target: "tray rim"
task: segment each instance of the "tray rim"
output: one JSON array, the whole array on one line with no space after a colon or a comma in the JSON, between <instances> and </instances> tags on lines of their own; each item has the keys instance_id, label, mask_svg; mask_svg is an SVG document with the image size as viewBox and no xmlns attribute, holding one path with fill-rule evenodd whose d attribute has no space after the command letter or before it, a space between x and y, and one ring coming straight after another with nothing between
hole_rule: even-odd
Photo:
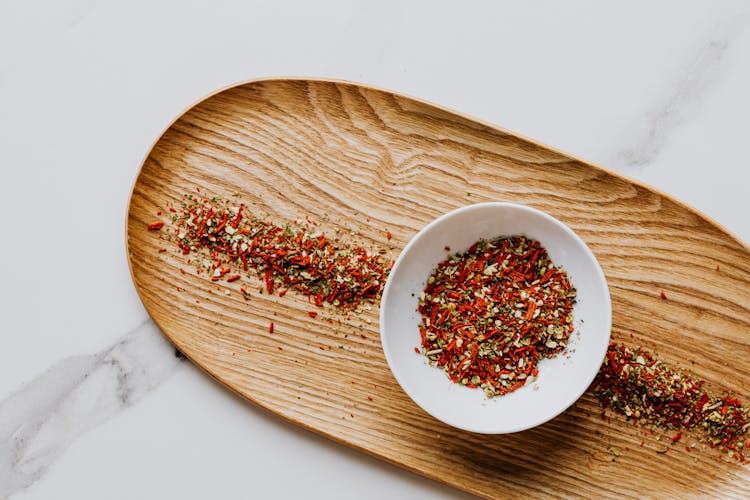
<instances>
[{"instance_id":1,"label":"tray rim","mask_svg":"<svg viewBox=\"0 0 750 500\"><path fill-rule=\"evenodd\" d=\"M130 252L129 223L132 204L136 188L146 162L161 139L184 115L205 101L228 90L251 84L269 82L301 82L322 83L351 86L384 93L411 100L415 102L481 125L488 128L517 138L585 165L596 169L656 194L694 214L735 241L741 248L750 254L750 242L746 242L702 211L650 184L627 176L618 172L580 158L574 155L498 125L423 99L374 85L360 83L343 79L320 77L292 76L271 76L254 78L235 82L224 86L203 96L186 107L168 123L154 140L143 157L131 184L124 221L126 259L132 283L141 302L150 318L172 345L179 350L179 345L154 316L144 300L140 289L137 285ZM231 393L253 404L256 408L280 418L284 421L323 437L335 443L353 449L402 469L461 491L486 498L485 492L470 487L450 482L439 475L418 469L405 462L399 462L373 450L352 442L348 442L334 435L277 411L261 403L251 395L236 391L231 384L180 349L181 353L210 377Z\"/></svg>"}]
</instances>

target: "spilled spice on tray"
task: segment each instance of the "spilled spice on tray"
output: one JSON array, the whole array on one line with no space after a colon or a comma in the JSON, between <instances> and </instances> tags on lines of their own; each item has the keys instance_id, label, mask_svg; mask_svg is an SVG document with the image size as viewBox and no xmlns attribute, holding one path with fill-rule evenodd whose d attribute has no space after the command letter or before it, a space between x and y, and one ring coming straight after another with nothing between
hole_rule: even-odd
<instances>
[{"instance_id":1,"label":"spilled spice on tray","mask_svg":"<svg viewBox=\"0 0 750 500\"><path fill-rule=\"evenodd\" d=\"M563 269L555 266L539 242L522 236L512 236L479 241L464 253L452 255L437 265L420 297L419 308L422 318L419 328L422 340L420 352L428 358L431 365L443 368L452 381L472 388L481 387L489 397L507 394L534 380L538 373L539 360L560 354L567 348L570 335L574 331L572 309L577 294Z\"/></svg>"},{"instance_id":2,"label":"spilled spice on tray","mask_svg":"<svg viewBox=\"0 0 750 500\"><path fill-rule=\"evenodd\" d=\"M631 347L613 342L609 346L605 360L592 386L595 394L603 405L641 424L650 424L666 430L675 431L671 439L674 444L682 438L682 432L693 431L713 448L717 448L741 461L745 460L744 450L750 443L746 436L750 423L750 409L730 393L718 395L709 393L704 387L704 382L691 373L668 365L657 359L654 353L640 347Z\"/></svg>"},{"instance_id":3,"label":"spilled spice on tray","mask_svg":"<svg viewBox=\"0 0 750 500\"><path fill-rule=\"evenodd\" d=\"M356 309L362 302L376 300L380 295L393 263L378 254L371 254L363 247L345 245L328 239L323 232L310 233L304 229L287 224L283 227L263 219L250 212L244 205L227 200L202 198L187 194L180 209L170 209L175 231L170 237L182 250L184 255L200 251L207 259L196 258L194 263L200 270L208 273L212 281L239 282L243 276L236 271L241 270L247 275L252 270L262 279L267 293L272 294L280 285L279 296L283 296L287 290L295 290L308 297L319 307L326 303L347 310ZM240 288L246 299L249 295L246 289Z\"/></svg>"}]
</instances>

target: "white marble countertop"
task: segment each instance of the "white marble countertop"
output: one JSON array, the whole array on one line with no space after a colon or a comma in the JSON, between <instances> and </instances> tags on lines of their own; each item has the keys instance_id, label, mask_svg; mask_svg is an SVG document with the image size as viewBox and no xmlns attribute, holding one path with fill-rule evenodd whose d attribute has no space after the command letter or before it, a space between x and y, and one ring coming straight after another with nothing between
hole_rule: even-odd
<instances>
[{"instance_id":1,"label":"white marble countertop","mask_svg":"<svg viewBox=\"0 0 750 500\"><path fill-rule=\"evenodd\" d=\"M744 1L631 1L618 5L594 1L513 3L414 1L230 2L49 0L0 3L0 220L2 228L0 306L0 498L169 498L324 497L328 498L461 497L459 493L293 427L227 392L189 363L178 360L146 315L131 283L124 251L124 223L129 192L144 154L172 118L203 95L228 84L261 76L304 75L340 78L372 84L417 96L489 121L649 183L702 210L743 239L750 242L748 138L750 107L750 4Z\"/></svg>"}]
</instances>

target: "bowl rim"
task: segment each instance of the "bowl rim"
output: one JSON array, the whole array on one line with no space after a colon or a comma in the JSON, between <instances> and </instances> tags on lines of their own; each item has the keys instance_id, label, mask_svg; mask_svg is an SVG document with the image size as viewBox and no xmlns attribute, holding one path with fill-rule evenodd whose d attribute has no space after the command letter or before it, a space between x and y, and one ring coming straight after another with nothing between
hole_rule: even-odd
<instances>
[{"instance_id":1,"label":"bowl rim","mask_svg":"<svg viewBox=\"0 0 750 500\"><path fill-rule=\"evenodd\" d=\"M401 388L417 406L434 418L453 427L478 434L507 434L524 431L541 425L555 418L572 406L587 390L595 378L600 366L604 359L611 339L612 313L611 297L608 284L603 271L595 255L584 241L566 224L542 210L523 204L508 202L492 201L494 202L482 202L463 206L443 214L426 225L414 235L400 253L392 267L381 295L379 317L379 330L381 343L386 361L391 372ZM404 377L400 372L391 356L385 328L386 309L384 305L388 299L393 279L406 256L416 243L420 239L430 230L447 219L452 218L463 213L481 209L486 207L509 208L528 212L547 220L558 226L578 243L593 264L594 273L603 286L606 309L606 342L603 342L598 365L581 390L574 392L572 397L557 410L536 420L531 420L530 423L503 430L481 429L474 428L461 422L451 421L435 414L420 404L411 394L405 386Z\"/></svg>"}]
</instances>

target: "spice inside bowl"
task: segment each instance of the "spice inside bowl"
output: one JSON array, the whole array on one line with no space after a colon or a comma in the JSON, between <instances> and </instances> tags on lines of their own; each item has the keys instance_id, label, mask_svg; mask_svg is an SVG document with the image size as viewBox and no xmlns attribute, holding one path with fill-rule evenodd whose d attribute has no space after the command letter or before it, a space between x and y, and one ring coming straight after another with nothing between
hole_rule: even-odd
<instances>
[{"instance_id":1,"label":"spice inside bowl","mask_svg":"<svg viewBox=\"0 0 750 500\"><path fill-rule=\"evenodd\" d=\"M486 433L511 433L539 425L565 410L582 394L594 378L607 349L611 323L611 307L607 285L597 261L583 241L565 225L545 213L525 206L506 203L487 203L468 206L442 216L419 232L402 252L392 270L381 300L381 337L388 364L404 390L424 410L448 424L471 431Z\"/></svg>"},{"instance_id":2,"label":"spice inside bowl","mask_svg":"<svg viewBox=\"0 0 750 500\"><path fill-rule=\"evenodd\" d=\"M470 388L481 387L488 397L502 396L535 381L538 374L538 364L543 359L565 354L571 334L574 330L572 311L576 293L564 269L555 266L539 242L522 236L511 236L478 241L465 252L454 254L438 264L429 278L419 300L421 351L429 360L430 365L443 368L452 381Z\"/></svg>"}]
</instances>

